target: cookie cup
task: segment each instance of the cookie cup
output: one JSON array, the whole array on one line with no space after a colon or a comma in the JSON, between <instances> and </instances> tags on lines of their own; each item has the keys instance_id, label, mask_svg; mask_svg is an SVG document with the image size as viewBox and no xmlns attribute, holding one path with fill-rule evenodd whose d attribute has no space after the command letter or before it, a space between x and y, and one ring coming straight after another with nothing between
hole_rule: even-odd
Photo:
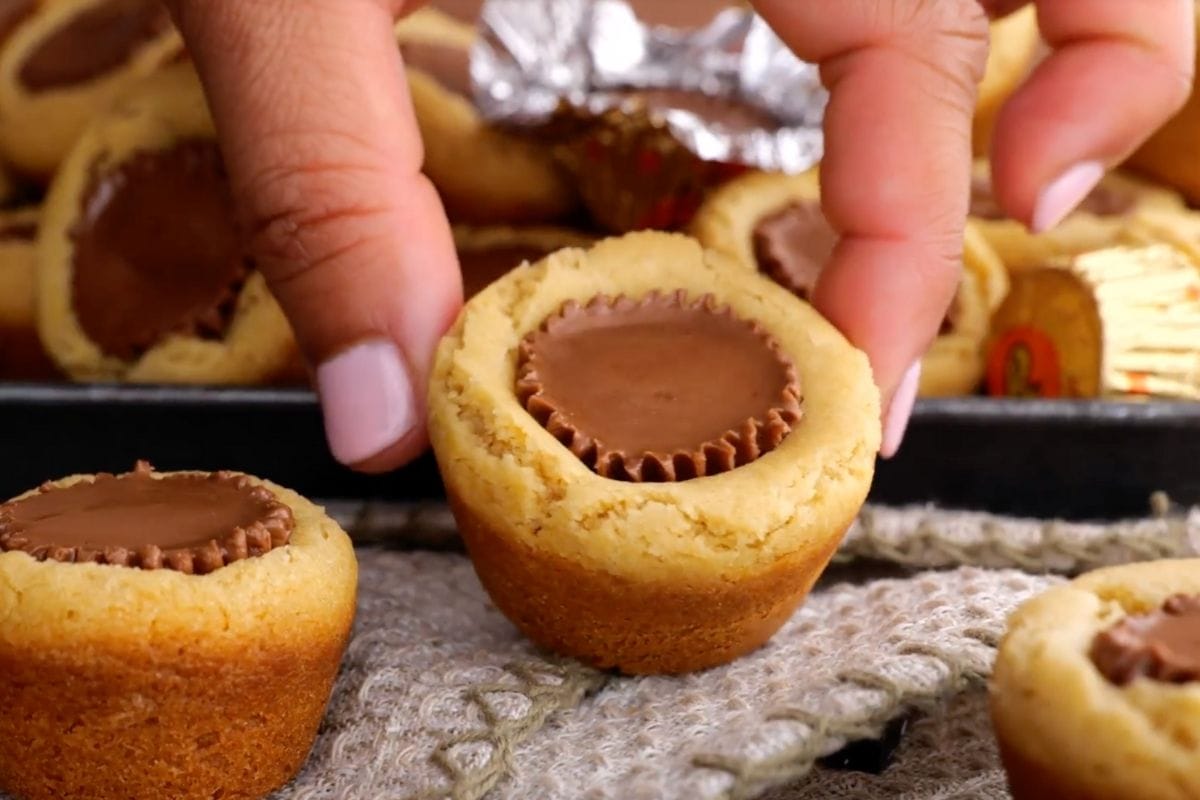
<instances>
[{"instance_id":1,"label":"cookie cup","mask_svg":"<svg viewBox=\"0 0 1200 800\"><path fill-rule=\"evenodd\" d=\"M437 189L452 222L476 225L529 224L559 220L571 214L578 204L576 195L544 145L505 132L487 124L469 98L452 91L427 72L410 65L406 71L411 99L424 146L423 170ZM477 37L474 28L432 9L423 9L401 20L395 28L398 45L425 44L469 50Z\"/></svg>"},{"instance_id":2,"label":"cookie cup","mask_svg":"<svg viewBox=\"0 0 1200 800\"><path fill-rule=\"evenodd\" d=\"M977 216L970 218L1010 272L1041 267L1056 259L1111 246L1121 240L1123 230L1132 216L1147 210L1179 211L1185 208L1182 197L1174 191L1122 172L1110 172L1101 180L1101 190L1110 190L1130 197L1130 208L1122 214L1100 215L1077 209L1055 227L1042 233L1033 233L1021 222L1010 219L986 219ZM976 180L988 180L989 170L986 161L977 161L973 168Z\"/></svg>"},{"instance_id":3,"label":"cookie cup","mask_svg":"<svg viewBox=\"0 0 1200 800\"><path fill-rule=\"evenodd\" d=\"M0 670L7 677L0 685L0 789L26 800L105 797L163 798L261 797L290 779L306 759L329 697L354 616L357 567L349 538L319 507L283 488L255 479L291 509L296 523L288 545L201 576L166 570L36 560L22 552L0 553ZM88 478L78 475L58 483L68 485Z\"/></svg>"},{"instance_id":4,"label":"cookie cup","mask_svg":"<svg viewBox=\"0 0 1200 800\"><path fill-rule=\"evenodd\" d=\"M964 231L963 276L947 316L952 328L935 339L923 361L919 392L921 396L956 396L971 393L978 388L984 372L983 343L987 333L990 315L1003 301L1009 291L1009 279L1003 263L976 225L969 220ZM711 194L692 222L691 231L705 247L719 252L744 269L757 271L759 267L754 244L754 233L759 221L796 201L820 202L819 172L812 170L798 175L751 173L729 182Z\"/></svg>"},{"instance_id":5,"label":"cookie cup","mask_svg":"<svg viewBox=\"0 0 1200 800\"><path fill-rule=\"evenodd\" d=\"M73 379L149 383L236 384L269 382L294 372L297 350L290 326L258 270L250 273L239 292L228 328L219 340L169 334L134 360L128 361L107 354L85 333L73 309L74 251L71 232L79 217L83 199L97 170L112 169L139 152L161 150L188 140L215 141L216 134L197 75L190 64L176 64L143 81L88 126L56 176L45 204L38 242L37 300L39 333L50 355Z\"/></svg>"},{"instance_id":6,"label":"cookie cup","mask_svg":"<svg viewBox=\"0 0 1200 800\"><path fill-rule=\"evenodd\" d=\"M169 26L156 36L137 45L126 60L85 80L39 91L31 90L22 83L19 74L31 51L76 17L110 5L112 0L58 0L41 4L35 15L17 29L0 50L0 151L8 162L23 173L45 181L51 176L91 118L102 111L130 86L180 55L184 47L180 35Z\"/></svg>"},{"instance_id":7,"label":"cookie cup","mask_svg":"<svg viewBox=\"0 0 1200 800\"><path fill-rule=\"evenodd\" d=\"M1014 800L1183 800L1200 796L1200 683L1169 684L1141 677L1122 687L1109 682L1094 665L1088 654L1094 637L1127 615L1154 612L1173 594L1200 594L1200 559L1145 563L1099 570L1030 600L1013 615L1000 649L990 687L991 716Z\"/></svg>"},{"instance_id":8,"label":"cookie cup","mask_svg":"<svg viewBox=\"0 0 1200 800\"><path fill-rule=\"evenodd\" d=\"M822 571L866 497L879 443L879 401L866 358L810 307L765 278L749 275L681 234L641 233L602 241L589 250L566 249L510 273L470 301L438 349L430 390L430 435L455 516L479 576L498 607L535 643L596 666L631 673L676 673L719 665L760 646L788 619ZM710 293L742 319L758 321L793 361L802 387L804 417L774 451L729 472L675 483L630 483L599 477L529 415L515 394L518 343L569 300L584 301L601 294L640 297L653 291L680 289L695 297Z\"/></svg>"}]
</instances>

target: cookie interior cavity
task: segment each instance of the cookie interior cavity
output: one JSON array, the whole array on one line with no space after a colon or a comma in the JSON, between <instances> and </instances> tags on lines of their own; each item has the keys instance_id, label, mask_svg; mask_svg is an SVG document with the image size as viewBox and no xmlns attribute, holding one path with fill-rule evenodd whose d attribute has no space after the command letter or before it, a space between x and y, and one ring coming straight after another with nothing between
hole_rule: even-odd
<instances>
[{"instance_id":1,"label":"cookie interior cavity","mask_svg":"<svg viewBox=\"0 0 1200 800\"><path fill-rule=\"evenodd\" d=\"M160 36L170 27L170 18L161 0L107 0L72 17L32 49L23 62L18 75L19 82L30 92L38 92L80 84L125 65L140 47Z\"/></svg>"},{"instance_id":2,"label":"cookie interior cavity","mask_svg":"<svg viewBox=\"0 0 1200 800\"><path fill-rule=\"evenodd\" d=\"M118 476L105 474L64 487L48 485L28 497L0 505L0 550L21 550L41 560L102 563L147 569L165 568L190 573L206 573L237 560L260 555L288 542L294 523L291 512L267 488L253 485L245 476L230 473L153 475L148 464L141 462L133 472Z\"/></svg>"},{"instance_id":3,"label":"cookie interior cavity","mask_svg":"<svg viewBox=\"0 0 1200 800\"><path fill-rule=\"evenodd\" d=\"M112 168L97 168L83 196L79 218L70 234L73 240L73 306L83 331L105 354L131 361L171 334L218 340L224 336L235 311L238 294L251 268L234 221L232 196L218 148L212 141L188 141L165 150L140 152Z\"/></svg>"},{"instance_id":4,"label":"cookie interior cavity","mask_svg":"<svg viewBox=\"0 0 1200 800\"><path fill-rule=\"evenodd\" d=\"M1113 684L1125 685L1140 677L1171 683L1182 683L1200 680L1200 595L1176 595L1165 602L1161 609L1148 614L1130 616L1095 637L1091 651L1091 657L1098 670Z\"/></svg>"},{"instance_id":5,"label":"cookie interior cavity","mask_svg":"<svg viewBox=\"0 0 1200 800\"><path fill-rule=\"evenodd\" d=\"M716 474L750 462L778 446L801 418L800 387L792 362L757 324L738 319L727 307L718 307L711 295L690 302L682 291L674 294L653 293L642 299L596 297L585 305L570 302L521 343L517 394L532 415L599 475L629 481L671 481Z\"/></svg>"},{"instance_id":6,"label":"cookie interior cavity","mask_svg":"<svg viewBox=\"0 0 1200 800\"><path fill-rule=\"evenodd\" d=\"M464 296L468 299L525 261L534 262L549 254L550 249L527 244L505 244L492 247L459 249L458 253L463 280Z\"/></svg>"}]
</instances>

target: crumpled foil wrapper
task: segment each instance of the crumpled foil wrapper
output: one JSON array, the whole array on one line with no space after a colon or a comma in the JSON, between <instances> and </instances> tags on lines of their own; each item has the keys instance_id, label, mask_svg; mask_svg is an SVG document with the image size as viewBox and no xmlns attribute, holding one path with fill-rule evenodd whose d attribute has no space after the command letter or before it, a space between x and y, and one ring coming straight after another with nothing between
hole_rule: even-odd
<instances>
[{"instance_id":1,"label":"crumpled foil wrapper","mask_svg":"<svg viewBox=\"0 0 1200 800\"><path fill-rule=\"evenodd\" d=\"M798 60L760 17L748 9L734 6L721 12L702 28L684 29L645 24L625 0L489 0L484 6L471 66L477 105L484 117L496 125L534 130L558 142L564 163L581 179L585 202L609 228L670 227L680 224L702 187L746 169L796 173L817 165L823 153L822 121L827 97L815 66ZM645 125L626 124L637 112L637 90L682 90L720 98L766 113L776 124L748 129L722 126L689 110L667 108L641 112L659 136L652 142ZM663 211L672 177L690 197ZM606 176L598 152L621 155L627 163L612 163ZM651 153L655 175L637 174L627 166L646 162ZM590 126L604 133L590 138L579 135ZM562 144L572 136L586 147L571 148ZM592 186L589 179L606 178L606 187ZM699 165L720 165L722 169L709 171ZM672 142L690 159L672 151Z\"/></svg>"}]
</instances>

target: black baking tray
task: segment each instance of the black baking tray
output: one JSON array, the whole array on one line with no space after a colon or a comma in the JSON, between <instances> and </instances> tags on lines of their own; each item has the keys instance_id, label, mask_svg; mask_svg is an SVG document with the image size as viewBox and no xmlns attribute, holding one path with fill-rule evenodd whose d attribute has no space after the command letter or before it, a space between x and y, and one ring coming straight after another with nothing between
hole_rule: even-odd
<instances>
[{"instance_id":1,"label":"black baking tray","mask_svg":"<svg viewBox=\"0 0 1200 800\"><path fill-rule=\"evenodd\" d=\"M919 401L903 448L897 458L879 465L871 499L890 504L926 503L1020 515L1082 519L1108 519L1147 514L1151 493L1162 491L1179 504L1200 504L1200 403L1025 400L970 397ZM413 501L439 498L442 491L435 464L429 456L386 476L361 476L337 464L326 452L319 409L314 395L304 389L172 387L96 385L0 384L0 498L12 496L47 479L71 473L126 470L139 458L147 458L159 469L236 469L258 474L314 497Z\"/></svg>"}]
</instances>

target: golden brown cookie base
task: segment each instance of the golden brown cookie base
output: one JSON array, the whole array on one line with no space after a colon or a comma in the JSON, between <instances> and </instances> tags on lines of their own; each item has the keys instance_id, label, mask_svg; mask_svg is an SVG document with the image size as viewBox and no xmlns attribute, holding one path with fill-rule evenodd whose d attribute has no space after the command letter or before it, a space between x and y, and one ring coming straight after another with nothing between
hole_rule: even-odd
<instances>
[{"instance_id":1,"label":"golden brown cookie base","mask_svg":"<svg viewBox=\"0 0 1200 800\"><path fill-rule=\"evenodd\" d=\"M498 608L532 641L554 652L569 656L601 669L614 669L627 674L674 674L710 668L735 659L760 647L785 623L806 596L835 551L848 524L814 548L778 562L762 572L731 581L684 584L637 582L603 574L545 550L536 551L508 537L466 506L453 491L448 491L449 503L481 581Z\"/></svg>"},{"instance_id":2,"label":"golden brown cookie base","mask_svg":"<svg viewBox=\"0 0 1200 800\"><path fill-rule=\"evenodd\" d=\"M1008 786L1014 800L1113 800L1110 798L1098 796L1078 787L1062 776L1027 758L1015 749L1007 745L1003 738L998 736L997 741L1000 757L1008 778Z\"/></svg>"},{"instance_id":3,"label":"golden brown cookie base","mask_svg":"<svg viewBox=\"0 0 1200 800\"><path fill-rule=\"evenodd\" d=\"M0 641L0 708L0 788L26 800L63 800L67 798L118 797L129 800L258 798L285 784L301 766L315 737L346 641L330 639L230 653L228 660L191 655L186 643L149 646L137 652L78 650L66 643L56 652L20 650ZM86 759L62 759L64 748L88 755Z\"/></svg>"}]
</instances>

